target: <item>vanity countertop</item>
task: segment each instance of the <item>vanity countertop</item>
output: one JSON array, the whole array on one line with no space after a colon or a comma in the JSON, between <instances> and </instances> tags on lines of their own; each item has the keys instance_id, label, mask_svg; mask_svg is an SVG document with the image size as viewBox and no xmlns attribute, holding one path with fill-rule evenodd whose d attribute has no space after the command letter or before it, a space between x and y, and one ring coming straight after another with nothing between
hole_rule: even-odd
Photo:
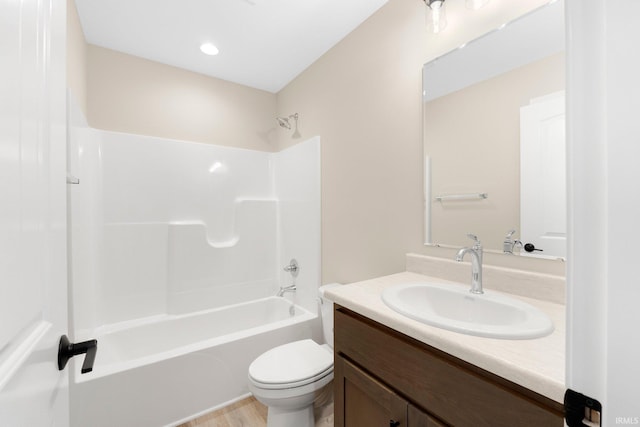
<instances>
[{"instance_id":1,"label":"vanity countertop","mask_svg":"<svg viewBox=\"0 0 640 427\"><path fill-rule=\"evenodd\" d=\"M381 298L382 291L388 287L400 284L427 281L445 283L456 283L450 281L410 272L405 272L328 289L326 293L327 298L342 306L438 349L561 403L565 392L565 305L518 296L511 295L542 310L553 320L555 328L552 334L542 338L527 340L509 340L486 338L462 334L427 325L404 316L394 311L384 304Z\"/></svg>"}]
</instances>

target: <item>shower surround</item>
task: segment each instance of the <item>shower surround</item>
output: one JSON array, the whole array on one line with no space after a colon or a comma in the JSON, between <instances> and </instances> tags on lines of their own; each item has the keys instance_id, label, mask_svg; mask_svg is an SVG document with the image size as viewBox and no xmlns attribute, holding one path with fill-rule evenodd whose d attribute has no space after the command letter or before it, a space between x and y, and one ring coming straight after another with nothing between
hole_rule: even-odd
<instances>
[{"instance_id":1,"label":"shower surround","mask_svg":"<svg viewBox=\"0 0 640 427\"><path fill-rule=\"evenodd\" d=\"M72 334L75 341L98 338L98 352L93 373L80 375L77 361L72 374L72 420L75 425L170 425L246 396L246 373L251 354L291 340L320 337L316 295L320 280L320 145L318 136L277 153L263 152L90 129L76 109L70 107L69 170L81 183L69 186L70 216ZM280 287L291 284L292 277L281 269L294 257L300 265L296 293L282 298L274 297ZM138 392L131 403L122 388ZM197 397L182 390L185 380ZM195 334L189 324L201 331Z\"/></svg>"}]
</instances>

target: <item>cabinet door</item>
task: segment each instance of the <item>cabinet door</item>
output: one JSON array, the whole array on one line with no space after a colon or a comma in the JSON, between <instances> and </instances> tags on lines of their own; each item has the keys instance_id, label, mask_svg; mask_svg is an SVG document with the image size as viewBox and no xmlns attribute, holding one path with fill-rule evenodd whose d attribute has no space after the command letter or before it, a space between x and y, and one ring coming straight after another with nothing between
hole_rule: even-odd
<instances>
[{"instance_id":1,"label":"cabinet door","mask_svg":"<svg viewBox=\"0 0 640 427\"><path fill-rule=\"evenodd\" d=\"M408 406L408 416L407 414L408 422L408 427L446 427L445 423L442 423L416 407L410 404Z\"/></svg>"},{"instance_id":2,"label":"cabinet door","mask_svg":"<svg viewBox=\"0 0 640 427\"><path fill-rule=\"evenodd\" d=\"M338 355L335 361L335 427L403 427L407 426L407 402L401 398L381 383L357 367Z\"/></svg>"}]
</instances>

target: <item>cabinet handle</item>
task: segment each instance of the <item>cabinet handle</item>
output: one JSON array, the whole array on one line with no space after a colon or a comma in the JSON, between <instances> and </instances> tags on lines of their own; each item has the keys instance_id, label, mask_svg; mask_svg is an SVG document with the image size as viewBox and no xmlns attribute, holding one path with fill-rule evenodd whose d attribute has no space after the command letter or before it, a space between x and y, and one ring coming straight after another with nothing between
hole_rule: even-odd
<instances>
[{"instance_id":1,"label":"cabinet handle","mask_svg":"<svg viewBox=\"0 0 640 427\"><path fill-rule=\"evenodd\" d=\"M390 421L390 427L397 427L401 424L400 423L399 421L391 420Z\"/></svg>"}]
</instances>

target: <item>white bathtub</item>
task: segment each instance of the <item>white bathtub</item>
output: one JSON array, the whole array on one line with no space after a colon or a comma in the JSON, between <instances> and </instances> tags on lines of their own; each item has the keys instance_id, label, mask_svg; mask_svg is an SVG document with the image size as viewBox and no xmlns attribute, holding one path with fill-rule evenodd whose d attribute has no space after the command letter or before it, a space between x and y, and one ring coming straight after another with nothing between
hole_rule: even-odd
<instances>
[{"instance_id":1,"label":"white bathtub","mask_svg":"<svg viewBox=\"0 0 640 427\"><path fill-rule=\"evenodd\" d=\"M75 363L71 389L71 426L76 427L86 426L97 427L156 427L174 425L247 396L247 372L249 364L259 355L268 349L284 343L306 338L313 338L317 330L317 316L283 298L271 297L246 303L180 316L158 316L131 323L110 326L94 331L98 342L98 350L93 373L79 375L80 357Z\"/></svg>"}]
</instances>

